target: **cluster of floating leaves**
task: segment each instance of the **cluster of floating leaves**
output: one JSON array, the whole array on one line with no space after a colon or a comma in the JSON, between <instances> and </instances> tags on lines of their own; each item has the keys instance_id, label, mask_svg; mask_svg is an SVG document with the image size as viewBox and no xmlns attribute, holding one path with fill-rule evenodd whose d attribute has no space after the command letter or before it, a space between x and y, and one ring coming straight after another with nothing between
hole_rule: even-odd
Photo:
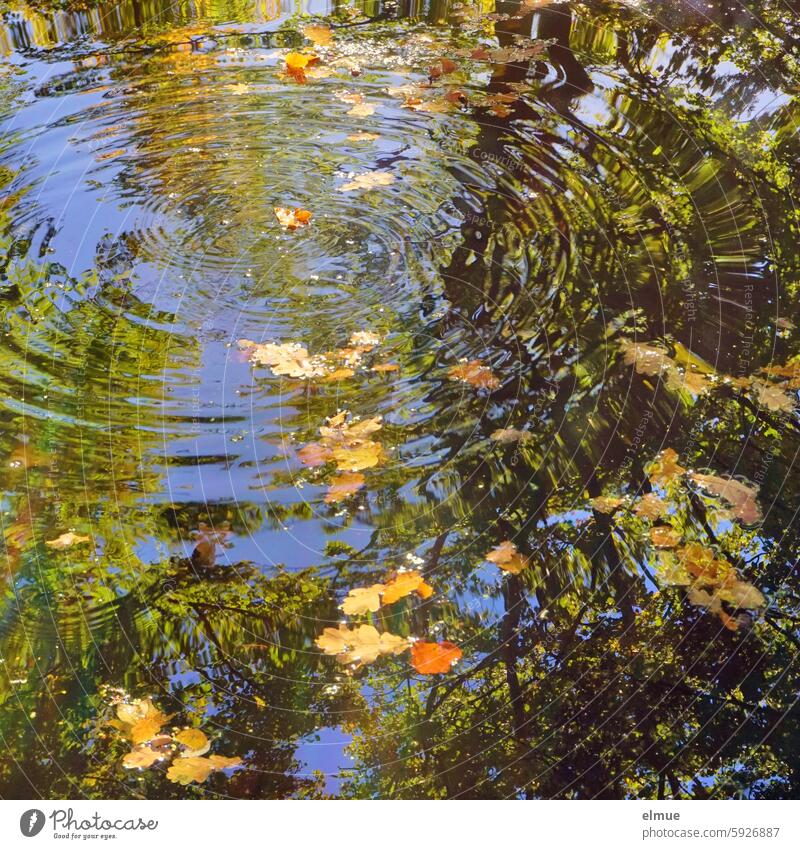
<instances>
[{"instance_id":1,"label":"cluster of floating leaves","mask_svg":"<svg viewBox=\"0 0 800 849\"><path fill-rule=\"evenodd\" d=\"M326 627L316 641L316 645L328 655L335 656L338 662L356 669L373 662L383 655L399 655L410 649L412 667L420 674L436 674L449 672L451 668L464 654L455 644L448 641L428 642L399 636L386 631L381 633L372 624L362 624L353 628L341 622L338 628ZM430 598L434 591L418 570L400 570L383 582L351 590L341 605L342 610L347 616L369 615L414 593L423 600Z\"/></svg>"},{"instance_id":2,"label":"cluster of floating leaves","mask_svg":"<svg viewBox=\"0 0 800 849\"><path fill-rule=\"evenodd\" d=\"M679 344L675 344L676 356L670 356L663 346L653 343L642 343L625 340L622 345L625 365L633 366L637 373L650 377L659 377L670 390L687 393L694 398L726 385L736 391L749 394L753 401L761 407L777 412L790 413L795 411L797 404L796 392L800 387L800 359L794 359L783 365L773 365L762 368L756 375L736 377L719 373Z\"/></svg>"},{"instance_id":3,"label":"cluster of floating leaves","mask_svg":"<svg viewBox=\"0 0 800 849\"><path fill-rule=\"evenodd\" d=\"M269 366L274 376L284 376L305 380L323 379L327 381L339 381L353 376L364 365L363 358L382 342L380 336L370 331L357 331L350 336L350 346L316 355L311 355L305 346L295 342L285 343L258 343L245 339L239 341L239 347L247 352L251 362L256 365ZM391 363L373 363L371 370L377 372L398 371L398 365Z\"/></svg>"},{"instance_id":4,"label":"cluster of floating leaves","mask_svg":"<svg viewBox=\"0 0 800 849\"><path fill-rule=\"evenodd\" d=\"M596 512L612 515L619 510L626 510L651 524L648 530L649 541L658 552L658 576L666 585L687 587L687 598L690 603L707 609L718 616L727 629L736 630L750 617L748 611L762 609L766 604L763 594L753 585L741 579L733 565L712 548L696 541L684 540L684 535L670 518L672 500L680 491L679 486L692 487L716 499L715 516L750 526L763 518L757 499L757 488L750 483L732 478L692 471L680 465L678 453L667 447L647 467L649 482L661 492L652 491L633 499L624 496L604 495L591 499L590 504ZM731 613L723 607L723 602L731 608Z\"/></svg>"},{"instance_id":5,"label":"cluster of floating leaves","mask_svg":"<svg viewBox=\"0 0 800 849\"><path fill-rule=\"evenodd\" d=\"M118 701L116 705L116 716L108 722L131 743L132 749L122 758L122 766L127 769L148 769L158 765L169 764L166 774L168 779L178 784L203 783L214 772L236 768L242 765L241 758L210 754L211 743L205 733L197 728L173 729L168 733L163 730L171 717L156 707L151 698L133 700L127 699Z\"/></svg>"}]
</instances>

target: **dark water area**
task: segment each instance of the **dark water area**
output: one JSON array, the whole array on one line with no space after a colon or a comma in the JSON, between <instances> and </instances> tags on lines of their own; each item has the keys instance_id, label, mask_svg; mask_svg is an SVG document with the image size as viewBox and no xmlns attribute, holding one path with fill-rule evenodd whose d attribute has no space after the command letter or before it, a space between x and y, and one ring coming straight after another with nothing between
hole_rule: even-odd
<instances>
[{"instance_id":1,"label":"dark water area","mask_svg":"<svg viewBox=\"0 0 800 849\"><path fill-rule=\"evenodd\" d=\"M4 558L0 591L0 798L796 798L800 792L800 576L798 572L800 317L799 115L800 9L795 2L371 3L277 2L34 4L3 0L0 51L0 456ZM310 211L310 221L280 222L279 209Z\"/></svg>"}]
</instances>

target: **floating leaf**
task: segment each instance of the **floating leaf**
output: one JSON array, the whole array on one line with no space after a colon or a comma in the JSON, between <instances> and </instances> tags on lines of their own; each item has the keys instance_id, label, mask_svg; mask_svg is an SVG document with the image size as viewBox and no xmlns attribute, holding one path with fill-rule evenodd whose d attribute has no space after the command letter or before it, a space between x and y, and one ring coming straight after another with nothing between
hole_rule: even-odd
<instances>
[{"instance_id":1,"label":"floating leaf","mask_svg":"<svg viewBox=\"0 0 800 849\"><path fill-rule=\"evenodd\" d=\"M670 525L662 525L650 528L649 535L652 542L656 548L672 548L679 544L681 540L681 534Z\"/></svg>"},{"instance_id":2,"label":"floating leaf","mask_svg":"<svg viewBox=\"0 0 800 849\"><path fill-rule=\"evenodd\" d=\"M677 551L681 563L688 573L694 576L703 585L715 585L735 574L733 567L727 560L717 558L714 550L699 543L688 543Z\"/></svg>"},{"instance_id":3,"label":"floating leaf","mask_svg":"<svg viewBox=\"0 0 800 849\"><path fill-rule=\"evenodd\" d=\"M526 442L532 439L532 434L528 431L519 430L514 428L505 428L501 429L497 429L491 433L490 438L493 440L502 444L509 444L517 442Z\"/></svg>"},{"instance_id":4,"label":"floating leaf","mask_svg":"<svg viewBox=\"0 0 800 849\"><path fill-rule=\"evenodd\" d=\"M315 642L326 654L334 655L341 664L355 664L359 666L373 662L382 654L399 654L410 646L407 639L385 632L381 635L372 625L362 625L355 629L351 629L341 624L338 629L326 628L323 633Z\"/></svg>"},{"instance_id":5,"label":"floating leaf","mask_svg":"<svg viewBox=\"0 0 800 849\"><path fill-rule=\"evenodd\" d=\"M370 349L380 344L381 338L379 335L371 331L357 331L352 333L349 341L352 346L361 346ZM374 173L382 173L380 172L371 172Z\"/></svg>"},{"instance_id":6,"label":"floating leaf","mask_svg":"<svg viewBox=\"0 0 800 849\"><path fill-rule=\"evenodd\" d=\"M618 507L624 503L625 499L620 497L610 496L598 496L590 500L593 509L601 513L608 514L612 514Z\"/></svg>"},{"instance_id":7,"label":"floating leaf","mask_svg":"<svg viewBox=\"0 0 800 849\"><path fill-rule=\"evenodd\" d=\"M62 534L54 540L49 540L44 543L49 547L58 550L63 550L78 544L90 543L92 539L88 536L82 536L71 532L67 532Z\"/></svg>"},{"instance_id":8,"label":"floating leaf","mask_svg":"<svg viewBox=\"0 0 800 849\"><path fill-rule=\"evenodd\" d=\"M720 598L736 608L754 610L766 607L766 600L761 592L754 585L736 578L728 578L720 587L717 592Z\"/></svg>"},{"instance_id":9,"label":"floating leaf","mask_svg":"<svg viewBox=\"0 0 800 849\"><path fill-rule=\"evenodd\" d=\"M185 747L185 751L181 753L181 757L198 757L205 754L210 749L210 743L205 733L199 729L195 728L188 728L177 732L174 736L174 740Z\"/></svg>"},{"instance_id":10,"label":"floating leaf","mask_svg":"<svg viewBox=\"0 0 800 849\"><path fill-rule=\"evenodd\" d=\"M275 207L274 212L279 222L285 229L294 230L308 225L312 217L312 213L310 211L297 207L293 209L280 207Z\"/></svg>"},{"instance_id":11,"label":"floating leaf","mask_svg":"<svg viewBox=\"0 0 800 849\"><path fill-rule=\"evenodd\" d=\"M163 725L168 721L169 717L161 712L157 710L133 724L129 731L130 738L135 745L148 742L159 735Z\"/></svg>"},{"instance_id":12,"label":"floating leaf","mask_svg":"<svg viewBox=\"0 0 800 849\"><path fill-rule=\"evenodd\" d=\"M193 782L203 783L213 771L236 767L242 764L241 759L236 757L230 758L214 755L206 757L188 757L176 759L167 772L167 776L171 781L185 786Z\"/></svg>"},{"instance_id":13,"label":"floating leaf","mask_svg":"<svg viewBox=\"0 0 800 849\"><path fill-rule=\"evenodd\" d=\"M664 349L647 344L625 341L622 346L625 364L634 367L637 373L649 376L656 376L675 367L674 361L669 357Z\"/></svg>"},{"instance_id":14,"label":"floating leaf","mask_svg":"<svg viewBox=\"0 0 800 849\"><path fill-rule=\"evenodd\" d=\"M499 387L500 383L499 379L495 376L490 368L484 365L478 360L473 360L469 361L463 361L457 365L450 368L447 375L452 379L467 383L476 388L483 389L495 389Z\"/></svg>"},{"instance_id":15,"label":"floating leaf","mask_svg":"<svg viewBox=\"0 0 800 849\"><path fill-rule=\"evenodd\" d=\"M359 174L354 176L352 180L342 185L338 190L341 192L345 192L362 189L371 189L390 185L395 182L395 176L389 172L378 170Z\"/></svg>"},{"instance_id":16,"label":"floating leaf","mask_svg":"<svg viewBox=\"0 0 800 849\"><path fill-rule=\"evenodd\" d=\"M668 511L669 505L657 495L651 492L646 494L638 501L634 507L634 512L643 518L653 520L660 518L666 515Z\"/></svg>"},{"instance_id":17,"label":"floating leaf","mask_svg":"<svg viewBox=\"0 0 800 849\"><path fill-rule=\"evenodd\" d=\"M396 372L400 370L400 365L393 363L377 363L370 368L371 372L384 373Z\"/></svg>"},{"instance_id":18,"label":"floating leaf","mask_svg":"<svg viewBox=\"0 0 800 849\"><path fill-rule=\"evenodd\" d=\"M514 574L520 574L528 565L528 559L519 553L515 544L510 541L504 541L487 554L486 553L485 559L490 562L494 563L504 571Z\"/></svg>"},{"instance_id":19,"label":"floating leaf","mask_svg":"<svg viewBox=\"0 0 800 849\"><path fill-rule=\"evenodd\" d=\"M335 370L327 374L323 379L327 382L334 382L344 380L355 375L354 369L343 367Z\"/></svg>"},{"instance_id":20,"label":"floating leaf","mask_svg":"<svg viewBox=\"0 0 800 849\"><path fill-rule=\"evenodd\" d=\"M793 413L796 406L796 398L793 392L788 391L789 383L769 384L762 381L753 380L752 387L757 403L762 406L774 411L786 413Z\"/></svg>"},{"instance_id":21,"label":"floating leaf","mask_svg":"<svg viewBox=\"0 0 800 849\"><path fill-rule=\"evenodd\" d=\"M411 662L416 671L422 674L436 674L449 672L453 664L463 657L462 650L450 642L444 641L439 643L415 642L411 647Z\"/></svg>"},{"instance_id":22,"label":"floating leaf","mask_svg":"<svg viewBox=\"0 0 800 849\"><path fill-rule=\"evenodd\" d=\"M308 54L304 53L290 52L285 57L286 68L287 74L295 79L299 83L304 83L306 80L306 68L318 61L318 57L312 53Z\"/></svg>"},{"instance_id":23,"label":"floating leaf","mask_svg":"<svg viewBox=\"0 0 800 849\"><path fill-rule=\"evenodd\" d=\"M269 366L274 374L279 376L283 375L296 378L309 379L325 376L330 371L326 360L321 357L312 357L304 346L297 343L288 343L284 344L268 343L257 344L246 340L241 340L239 344L250 351L249 356L252 363Z\"/></svg>"},{"instance_id":24,"label":"floating leaf","mask_svg":"<svg viewBox=\"0 0 800 849\"><path fill-rule=\"evenodd\" d=\"M153 749L148 746L139 746L124 756L122 762L124 767L128 769L141 768L148 768L157 762L165 759L165 753Z\"/></svg>"},{"instance_id":25,"label":"floating leaf","mask_svg":"<svg viewBox=\"0 0 800 849\"><path fill-rule=\"evenodd\" d=\"M719 476L694 473L690 475L691 480L708 492L724 499L732 507L726 514L749 525L759 521L762 516L760 508L756 500L758 490L756 486L745 483L732 478L724 478Z\"/></svg>"},{"instance_id":26,"label":"floating leaf","mask_svg":"<svg viewBox=\"0 0 800 849\"><path fill-rule=\"evenodd\" d=\"M377 466L383 458L383 450L380 443L372 441L360 441L351 445L344 445L333 449L332 456L339 470L353 472Z\"/></svg>"},{"instance_id":27,"label":"floating leaf","mask_svg":"<svg viewBox=\"0 0 800 849\"><path fill-rule=\"evenodd\" d=\"M428 598L433 592L433 588L425 582L423 575L419 571L398 572L393 580L387 582L382 591L382 604L391 604L415 591L421 598Z\"/></svg>"},{"instance_id":28,"label":"floating leaf","mask_svg":"<svg viewBox=\"0 0 800 849\"><path fill-rule=\"evenodd\" d=\"M379 583L365 588L359 588L351 590L341 606L342 611L347 615L360 615L369 612L376 612L381 606L381 594L385 588L384 584Z\"/></svg>"},{"instance_id":29,"label":"floating leaf","mask_svg":"<svg viewBox=\"0 0 800 849\"><path fill-rule=\"evenodd\" d=\"M376 133L366 132L359 132L351 134L347 137L349 141L357 142L366 141L373 141L379 139L380 135Z\"/></svg>"},{"instance_id":30,"label":"floating leaf","mask_svg":"<svg viewBox=\"0 0 800 849\"><path fill-rule=\"evenodd\" d=\"M666 484L683 474L687 470L678 464L678 454L672 448L667 448L660 452L655 459L650 465L648 471L650 481L655 484Z\"/></svg>"}]
</instances>

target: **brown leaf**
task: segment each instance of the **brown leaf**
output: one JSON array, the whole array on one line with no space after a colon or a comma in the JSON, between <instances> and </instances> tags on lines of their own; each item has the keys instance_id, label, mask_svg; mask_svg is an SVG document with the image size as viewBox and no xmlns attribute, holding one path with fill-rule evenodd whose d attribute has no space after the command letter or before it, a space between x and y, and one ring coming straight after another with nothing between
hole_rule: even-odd
<instances>
[{"instance_id":1,"label":"brown leaf","mask_svg":"<svg viewBox=\"0 0 800 849\"><path fill-rule=\"evenodd\" d=\"M484 556L486 560L496 564L504 571L514 574L520 574L528 565L528 559L519 553L515 544L510 541L504 541Z\"/></svg>"},{"instance_id":2,"label":"brown leaf","mask_svg":"<svg viewBox=\"0 0 800 849\"><path fill-rule=\"evenodd\" d=\"M656 548L674 548L681 540L681 534L670 525L661 525L650 528L649 533L652 542Z\"/></svg>"},{"instance_id":3,"label":"brown leaf","mask_svg":"<svg viewBox=\"0 0 800 849\"><path fill-rule=\"evenodd\" d=\"M532 432L520 430L513 428L504 428L502 429L496 429L490 436L491 439L502 444L508 444L516 442L527 442L533 438Z\"/></svg>"},{"instance_id":4,"label":"brown leaf","mask_svg":"<svg viewBox=\"0 0 800 849\"><path fill-rule=\"evenodd\" d=\"M761 511L756 499L758 487L754 485L745 483L732 478L724 478L719 476L694 473L690 475L691 480L708 492L724 499L732 508L725 513L732 518L738 519L743 523L748 525L758 522L762 517Z\"/></svg>"},{"instance_id":5,"label":"brown leaf","mask_svg":"<svg viewBox=\"0 0 800 849\"><path fill-rule=\"evenodd\" d=\"M752 386L757 403L762 406L774 411L786 413L793 413L797 403L794 392L789 392L789 383L771 384L753 379Z\"/></svg>"},{"instance_id":6,"label":"brown leaf","mask_svg":"<svg viewBox=\"0 0 800 849\"><path fill-rule=\"evenodd\" d=\"M462 658L463 654L459 647L448 641L438 643L416 642L411 645L411 662L416 671L422 674L436 674L449 672L453 664Z\"/></svg>"},{"instance_id":7,"label":"brown leaf","mask_svg":"<svg viewBox=\"0 0 800 849\"><path fill-rule=\"evenodd\" d=\"M157 751L147 746L139 746L124 756L122 762L124 767L128 769L141 768L148 768L157 762L164 760L166 756L164 752Z\"/></svg>"},{"instance_id":8,"label":"brown leaf","mask_svg":"<svg viewBox=\"0 0 800 849\"><path fill-rule=\"evenodd\" d=\"M650 520L654 520L662 517L667 514L669 505L657 495L651 492L643 496L634 507L634 512L643 518Z\"/></svg>"},{"instance_id":9,"label":"brown leaf","mask_svg":"<svg viewBox=\"0 0 800 849\"><path fill-rule=\"evenodd\" d=\"M661 451L650 465L648 471L650 481L655 484L667 484L687 471L682 467L677 463L678 455L672 448L668 448Z\"/></svg>"},{"instance_id":10,"label":"brown leaf","mask_svg":"<svg viewBox=\"0 0 800 849\"><path fill-rule=\"evenodd\" d=\"M647 344L627 341L622 344L622 350L624 354L624 361L626 365L632 365L638 373L649 376L655 376L673 368L675 364L663 348Z\"/></svg>"},{"instance_id":11,"label":"brown leaf","mask_svg":"<svg viewBox=\"0 0 800 849\"><path fill-rule=\"evenodd\" d=\"M481 389L497 389L500 385L500 381L492 372L490 368L484 365L478 360L472 360L468 361L463 361L457 365L450 368L447 374L451 379L467 383L476 388Z\"/></svg>"}]
</instances>

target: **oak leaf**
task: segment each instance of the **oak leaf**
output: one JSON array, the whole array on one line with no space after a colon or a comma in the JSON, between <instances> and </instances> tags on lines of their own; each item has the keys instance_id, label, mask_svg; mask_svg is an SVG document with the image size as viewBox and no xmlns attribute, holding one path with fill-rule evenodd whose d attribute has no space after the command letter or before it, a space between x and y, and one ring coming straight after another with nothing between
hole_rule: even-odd
<instances>
[{"instance_id":1,"label":"oak leaf","mask_svg":"<svg viewBox=\"0 0 800 849\"><path fill-rule=\"evenodd\" d=\"M379 656L386 654L398 654L409 647L408 640L388 632L380 633L372 625L362 625L352 630L346 626L340 625L338 630L333 628L325 628L323 633L315 642L326 654L334 655L341 664L354 664L358 666L374 662Z\"/></svg>"},{"instance_id":2,"label":"oak leaf","mask_svg":"<svg viewBox=\"0 0 800 849\"><path fill-rule=\"evenodd\" d=\"M365 485L365 477L358 472L342 472L333 478L328 491L324 499L326 504L337 503L352 495Z\"/></svg>"},{"instance_id":3,"label":"oak leaf","mask_svg":"<svg viewBox=\"0 0 800 849\"><path fill-rule=\"evenodd\" d=\"M367 468L377 466L383 458L383 449L380 443L368 440L364 441L359 441L352 444L339 446L333 449L332 455L338 470L355 472Z\"/></svg>"},{"instance_id":4,"label":"oak leaf","mask_svg":"<svg viewBox=\"0 0 800 849\"><path fill-rule=\"evenodd\" d=\"M191 757L179 758L174 761L167 772L167 777L174 782L185 786L193 782L202 783L207 779L212 772L233 767L240 766L242 762L240 758L228 758L217 755L213 755L206 757Z\"/></svg>"},{"instance_id":5,"label":"oak leaf","mask_svg":"<svg viewBox=\"0 0 800 849\"><path fill-rule=\"evenodd\" d=\"M379 583L365 588L357 588L350 591L348 595L344 600L341 606L342 611L347 615L360 615L369 612L376 612L381 606L381 594L385 588L384 584Z\"/></svg>"},{"instance_id":6,"label":"oak leaf","mask_svg":"<svg viewBox=\"0 0 800 849\"><path fill-rule=\"evenodd\" d=\"M148 746L139 746L124 756L122 762L124 767L128 769L141 768L148 768L157 762L163 760L166 756L164 752L154 750Z\"/></svg>"}]
</instances>

